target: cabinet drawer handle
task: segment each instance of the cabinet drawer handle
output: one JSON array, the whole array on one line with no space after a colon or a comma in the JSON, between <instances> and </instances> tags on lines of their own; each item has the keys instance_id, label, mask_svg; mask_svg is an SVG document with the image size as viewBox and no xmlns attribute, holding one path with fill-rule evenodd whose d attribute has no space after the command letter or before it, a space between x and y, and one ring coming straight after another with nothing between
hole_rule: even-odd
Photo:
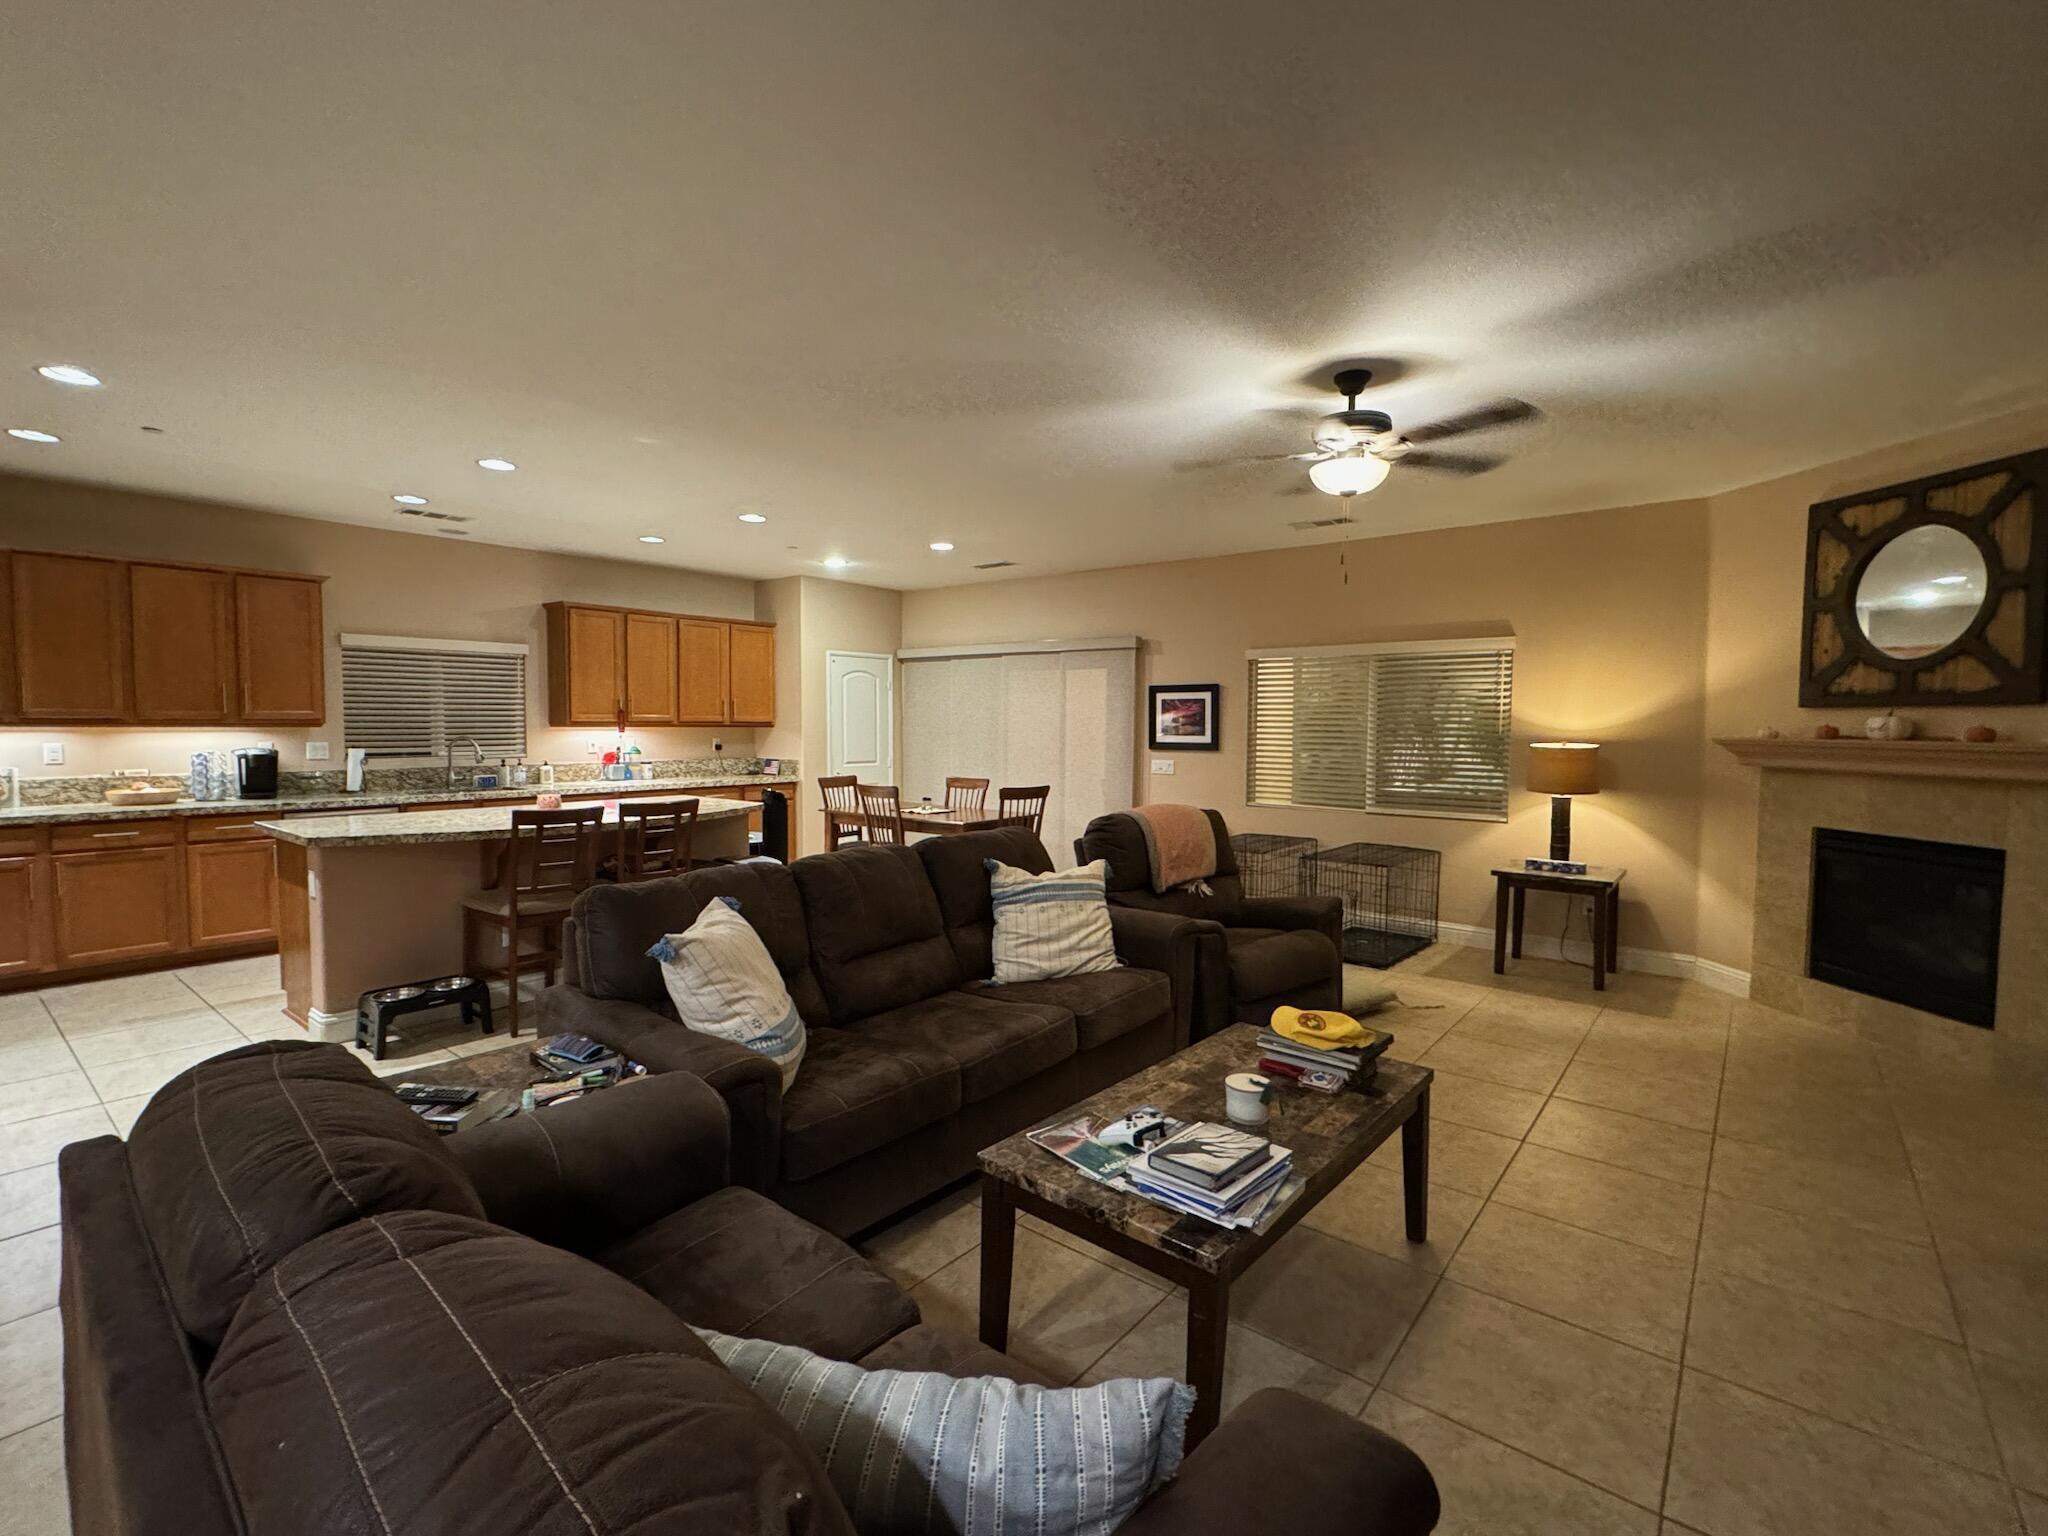
<instances>
[{"instance_id":1,"label":"cabinet drawer handle","mask_svg":"<svg viewBox=\"0 0 2048 1536\"><path fill-rule=\"evenodd\" d=\"M96 831L89 835L95 838L130 838L142 835L139 831Z\"/></svg>"}]
</instances>

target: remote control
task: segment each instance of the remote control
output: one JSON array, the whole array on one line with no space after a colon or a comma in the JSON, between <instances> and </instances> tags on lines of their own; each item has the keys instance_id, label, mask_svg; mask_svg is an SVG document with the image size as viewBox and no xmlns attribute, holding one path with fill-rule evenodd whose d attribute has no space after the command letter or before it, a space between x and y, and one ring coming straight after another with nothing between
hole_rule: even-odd
<instances>
[{"instance_id":1,"label":"remote control","mask_svg":"<svg viewBox=\"0 0 2048 1536\"><path fill-rule=\"evenodd\" d=\"M410 1105L463 1105L473 1102L479 1095L479 1090L471 1088L437 1086L414 1083L399 1084L395 1091L401 1101Z\"/></svg>"}]
</instances>

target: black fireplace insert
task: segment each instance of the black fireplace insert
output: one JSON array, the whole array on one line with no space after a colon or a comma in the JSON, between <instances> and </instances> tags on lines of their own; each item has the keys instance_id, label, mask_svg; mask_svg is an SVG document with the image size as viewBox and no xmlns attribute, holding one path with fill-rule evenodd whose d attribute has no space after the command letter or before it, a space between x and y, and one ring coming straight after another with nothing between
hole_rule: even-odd
<instances>
[{"instance_id":1,"label":"black fireplace insert","mask_svg":"<svg viewBox=\"0 0 2048 1536\"><path fill-rule=\"evenodd\" d=\"M1808 974L1813 978L1973 1025L1994 1026L2005 855L2003 850L1815 828Z\"/></svg>"}]
</instances>

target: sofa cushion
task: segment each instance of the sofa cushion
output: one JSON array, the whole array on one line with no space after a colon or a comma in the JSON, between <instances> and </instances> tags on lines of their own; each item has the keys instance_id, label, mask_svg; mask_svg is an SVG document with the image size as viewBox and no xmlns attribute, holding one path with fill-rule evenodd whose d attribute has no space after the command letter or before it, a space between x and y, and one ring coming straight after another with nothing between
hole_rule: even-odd
<instances>
[{"instance_id":1,"label":"sofa cushion","mask_svg":"<svg viewBox=\"0 0 2048 1536\"><path fill-rule=\"evenodd\" d=\"M1048 1004L999 1000L982 990L946 992L866 1019L853 1031L863 1040L883 1044L918 1059L944 1063L957 1068L962 1102L975 1103L1036 1075L1075 1054L1077 1033L1073 1016L1063 1008Z\"/></svg>"},{"instance_id":2,"label":"sofa cushion","mask_svg":"<svg viewBox=\"0 0 2048 1536\"><path fill-rule=\"evenodd\" d=\"M605 1267L658 1298L685 1322L729 1334L795 1344L833 1359L857 1359L919 1321L917 1305L891 1280L841 1240L751 1190L731 1185L680 1209L596 1256Z\"/></svg>"},{"instance_id":3,"label":"sofa cushion","mask_svg":"<svg viewBox=\"0 0 2048 1536\"><path fill-rule=\"evenodd\" d=\"M1248 928L1227 928L1224 934L1234 996L1241 1000L1265 999L1306 985L1327 981L1332 968L1333 947L1328 937L1319 931Z\"/></svg>"},{"instance_id":4,"label":"sofa cushion","mask_svg":"<svg viewBox=\"0 0 2048 1536\"><path fill-rule=\"evenodd\" d=\"M482 1217L482 1206L468 1178L435 1133L339 1045L279 1041L254 1044L209 1059L170 1079L143 1109L128 1137L128 1155L143 1221L161 1261L173 1305L185 1330L207 1345L217 1342L246 1294L281 1258L324 1232L376 1213L421 1209Z\"/></svg>"},{"instance_id":5,"label":"sofa cushion","mask_svg":"<svg viewBox=\"0 0 2048 1536\"><path fill-rule=\"evenodd\" d=\"M890 1042L839 1029L823 1028L809 1031L805 1069L782 1100L782 1177L795 1182L808 1178L957 1112L962 1102L959 1070L949 1060L903 1050Z\"/></svg>"},{"instance_id":6,"label":"sofa cushion","mask_svg":"<svg viewBox=\"0 0 2048 1536\"><path fill-rule=\"evenodd\" d=\"M812 963L834 1023L842 1025L944 992L964 980L959 960L944 934L937 898L920 857L909 847L865 845L800 859L790 870L799 891L810 936Z\"/></svg>"},{"instance_id":7,"label":"sofa cushion","mask_svg":"<svg viewBox=\"0 0 2048 1536\"><path fill-rule=\"evenodd\" d=\"M395 1532L632 1532L639 1536L725 1531L848 1533L851 1529L821 1470L789 1428L714 1359L667 1306L596 1265L476 1220L417 1211L370 1218L321 1237L282 1260L237 1315L206 1380L206 1398L252 1536L389 1536Z\"/></svg>"},{"instance_id":8,"label":"sofa cushion","mask_svg":"<svg viewBox=\"0 0 2048 1536\"><path fill-rule=\"evenodd\" d=\"M1005 984L975 983L968 992L1002 1001L1055 1007L1072 1013L1077 1025L1077 1049L1084 1053L1171 1012L1171 988L1167 976L1157 971L1121 967L1112 970L1042 981Z\"/></svg>"},{"instance_id":9,"label":"sofa cushion","mask_svg":"<svg viewBox=\"0 0 2048 1536\"><path fill-rule=\"evenodd\" d=\"M992 975L993 917L989 875L984 862L989 859L1035 874L1050 871L1054 864L1038 836L1026 827L1003 827L974 832L929 837L912 846L925 868L938 900L945 933L960 961L965 978L984 981Z\"/></svg>"},{"instance_id":10,"label":"sofa cushion","mask_svg":"<svg viewBox=\"0 0 2048 1536\"><path fill-rule=\"evenodd\" d=\"M984 1345L972 1335L946 1326L918 1323L858 1359L857 1363L867 1370L931 1371L954 1377L997 1376L1010 1380L1046 1386L1062 1384L1022 1361Z\"/></svg>"},{"instance_id":11,"label":"sofa cushion","mask_svg":"<svg viewBox=\"0 0 2048 1536\"><path fill-rule=\"evenodd\" d=\"M699 870L672 878L622 884L596 884L581 894L574 904L569 944L573 962L571 981L596 999L634 1001L674 1016L659 963L647 953L663 935L686 931L709 901L730 896L765 944L806 1025L828 1022L827 1008L811 970L809 934L791 870L769 860L751 860Z\"/></svg>"},{"instance_id":12,"label":"sofa cushion","mask_svg":"<svg viewBox=\"0 0 2048 1536\"><path fill-rule=\"evenodd\" d=\"M1217 871L1207 881L1211 894L1205 895L1182 889L1155 894L1151 889L1150 864L1143 828L1130 812L1111 812L1089 821L1076 845L1077 857L1084 862L1100 858L1108 864L1106 885L1114 900L1125 905L1227 923L1232 922L1242 898L1241 881L1227 827L1217 810L1206 809L1216 840Z\"/></svg>"}]
</instances>

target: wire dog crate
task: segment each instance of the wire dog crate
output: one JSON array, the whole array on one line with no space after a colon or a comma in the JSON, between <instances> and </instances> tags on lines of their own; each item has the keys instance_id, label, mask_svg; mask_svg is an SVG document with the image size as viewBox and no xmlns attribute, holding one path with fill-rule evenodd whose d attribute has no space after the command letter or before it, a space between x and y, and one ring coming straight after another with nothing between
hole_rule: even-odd
<instances>
[{"instance_id":1,"label":"wire dog crate","mask_svg":"<svg viewBox=\"0 0 2048 1536\"><path fill-rule=\"evenodd\" d=\"M1441 855L1437 850L1369 843L1352 843L1308 853L1301 860L1310 893L1340 895L1344 911L1343 948L1345 961L1384 969L1430 946L1437 940Z\"/></svg>"},{"instance_id":2,"label":"wire dog crate","mask_svg":"<svg viewBox=\"0 0 2048 1536\"><path fill-rule=\"evenodd\" d=\"M1319 846L1316 838L1253 833L1232 834L1230 841L1237 863L1244 896L1248 897L1289 896L1307 893L1309 873L1303 865L1303 856L1312 855Z\"/></svg>"}]
</instances>

